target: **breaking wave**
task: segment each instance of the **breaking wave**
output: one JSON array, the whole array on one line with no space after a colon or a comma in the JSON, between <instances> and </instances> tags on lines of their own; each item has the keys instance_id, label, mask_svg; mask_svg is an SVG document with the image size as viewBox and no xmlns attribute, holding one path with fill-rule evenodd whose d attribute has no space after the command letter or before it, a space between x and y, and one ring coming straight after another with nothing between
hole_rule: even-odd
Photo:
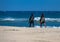
<instances>
[{"instance_id":1,"label":"breaking wave","mask_svg":"<svg viewBox=\"0 0 60 42\"><path fill-rule=\"evenodd\" d=\"M29 19L25 18L0 18L0 21L27 21Z\"/></svg>"},{"instance_id":2,"label":"breaking wave","mask_svg":"<svg viewBox=\"0 0 60 42\"><path fill-rule=\"evenodd\" d=\"M0 21L28 21L30 19L28 18L0 18ZM55 22L60 22L60 18L45 18L46 21ZM40 17L35 17L34 19L35 21L39 21L40 19Z\"/></svg>"},{"instance_id":3,"label":"breaking wave","mask_svg":"<svg viewBox=\"0 0 60 42\"><path fill-rule=\"evenodd\" d=\"M45 18L46 21L55 22L60 22L60 18ZM35 17L35 19L33 20L39 21L40 19L40 17Z\"/></svg>"},{"instance_id":4,"label":"breaking wave","mask_svg":"<svg viewBox=\"0 0 60 42\"><path fill-rule=\"evenodd\" d=\"M47 26L46 28L56 28L60 28L60 26L56 27L58 26ZM35 26L36 28L40 28L40 26ZM44 26L41 27L44 28L45 28Z\"/></svg>"}]
</instances>

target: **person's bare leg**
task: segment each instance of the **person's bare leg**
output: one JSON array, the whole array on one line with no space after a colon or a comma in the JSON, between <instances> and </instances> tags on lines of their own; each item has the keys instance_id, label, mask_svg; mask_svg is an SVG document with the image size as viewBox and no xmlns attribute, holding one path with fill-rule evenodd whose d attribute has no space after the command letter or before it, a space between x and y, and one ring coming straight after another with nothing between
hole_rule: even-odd
<instances>
[{"instance_id":1,"label":"person's bare leg","mask_svg":"<svg viewBox=\"0 0 60 42\"><path fill-rule=\"evenodd\" d=\"M29 23L29 27L31 27L31 23Z\"/></svg>"},{"instance_id":2,"label":"person's bare leg","mask_svg":"<svg viewBox=\"0 0 60 42\"><path fill-rule=\"evenodd\" d=\"M45 29L46 27L46 23L44 23Z\"/></svg>"},{"instance_id":3,"label":"person's bare leg","mask_svg":"<svg viewBox=\"0 0 60 42\"><path fill-rule=\"evenodd\" d=\"M34 26L34 21L33 23L33 28Z\"/></svg>"},{"instance_id":4,"label":"person's bare leg","mask_svg":"<svg viewBox=\"0 0 60 42\"><path fill-rule=\"evenodd\" d=\"M40 27L42 28L42 23L40 23Z\"/></svg>"}]
</instances>

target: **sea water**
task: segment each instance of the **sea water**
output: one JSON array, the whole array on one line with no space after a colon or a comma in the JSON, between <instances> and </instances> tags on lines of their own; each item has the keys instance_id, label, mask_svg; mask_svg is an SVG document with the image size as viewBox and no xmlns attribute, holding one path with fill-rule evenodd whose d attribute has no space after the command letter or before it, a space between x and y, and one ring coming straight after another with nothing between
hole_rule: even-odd
<instances>
[{"instance_id":1,"label":"sea water","mask_svg":"<svg viewBox=\"0 0 60 42\"><path fill-rule=\"evenodd\" d=\"M34 14L34 25L35 27L39 27L40 25L39 21L42 13L44 13L45 18L46 22L46 26L49 27L60 27L60 11L0 11L0 26L12 26L25 27L29 27L29 18L32 13ZM44 24L43 25L44 27Z\"/></svg>"}]
</instances>

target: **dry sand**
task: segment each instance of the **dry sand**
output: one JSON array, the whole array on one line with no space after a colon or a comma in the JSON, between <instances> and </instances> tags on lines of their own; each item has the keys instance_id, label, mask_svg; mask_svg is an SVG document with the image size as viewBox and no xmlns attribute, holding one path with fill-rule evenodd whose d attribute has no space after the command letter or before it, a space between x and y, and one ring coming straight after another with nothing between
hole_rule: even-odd
<instances>
[{"instance_id":1,"label":"dry sand","mask_svg":"<svg viewBox=\"0 0 60 42\"><path fill-rule=\"evenodd\" d=\"M27 28L21 27L12 27L4 26L0 26L0 42L60 42L60 29L58 28L33 28L25 27Z\"/></svg>"}]
</instances>

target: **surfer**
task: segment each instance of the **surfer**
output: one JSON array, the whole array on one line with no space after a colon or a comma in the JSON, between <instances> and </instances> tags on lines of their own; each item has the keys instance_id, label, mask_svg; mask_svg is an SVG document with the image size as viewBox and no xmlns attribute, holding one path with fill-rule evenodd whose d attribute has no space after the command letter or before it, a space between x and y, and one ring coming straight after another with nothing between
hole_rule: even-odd
<instances>
[{"instance_id":1,"label":"surfer","mask_svg":"<svg viewBox=\"0 0 60 42\"><path fill-rule=\"evenodd\" d=\"M29 27L34 27L34 17L33 13L32 13L29 19Z\"/></svg>"},{"instance_id":2,"label":"surfer","mask_svg":"<svg viewBox=\"0 0 60 42\"><path fill-rule=\"evenodd\" d=\"M43 23L44 24L46 28L45 18L43 12L40 19L40 26L41 28Z\"/></svg>"}]
</instances>

